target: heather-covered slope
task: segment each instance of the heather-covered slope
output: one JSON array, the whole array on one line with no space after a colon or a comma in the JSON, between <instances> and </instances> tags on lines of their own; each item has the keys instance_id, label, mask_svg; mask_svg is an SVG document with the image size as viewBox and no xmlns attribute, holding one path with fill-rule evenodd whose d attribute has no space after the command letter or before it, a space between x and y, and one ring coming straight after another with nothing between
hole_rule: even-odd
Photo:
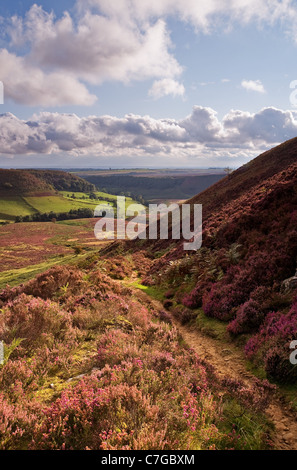
<instances>
[{"instance_id":1,"label":"heather-covered slope","mask_svg":"<svg viewBox=\"0 0 297 470\"><path fill-rule=\"evenodd\" d=\"M40 193L53 194L54 190L52 186L42 179L41 179L36 175L24 170L8 170L0 169L0 196L2 197L17 196L30 193Z\"/></svg>"},{"instance_id":2,"label":"heather-covered slope","mask_svg":"<svg viewBox=\"0 0 297 470\"><path fill-rule=\"evenodd\" d=\"M211 366L199 359L195 352L182 345L177 328L172 323L169 315L138 298L136 292L102 273L93 257L80 269L73 267L56 267L21 286L7 289L1 293L0 336L5 342L5 360L0 370L0 450L28 449L41 450L135 450L265 449L271 447L270 431L263 413L269 401L270 385L259 381L249 387L238 381L217 376Z\"/></svg>"},{"instance_id":3,"label":"heather-covered slope","mask_svg":"<svg viewBox=\"0 0 297 470\"><path fill-rule=\"evenodd\" d=\"M46 183L54 187L55 190L60 191L85 192L91 192L95 190L95 186L82 178L70 173L62 171L52 170L29 170L30 174L31 174L42 180Z\"/></svg>"},{"instance_id":4,"label":"heather-covered slope","mask_svg":"<svg viewBox=\"0 0 297 470\"><path fill-rule=\"evenodd\" d=\"M52 194L56 191L71 191L90 192L94 190L94 186L81 178L62 171L38 170L10 170L0 169L0 196L4 197L24 195L25 194L36 194L41 193Z\"/></svg>"},{"instance_id":5,"label":"heather-covered slope","mask_svg":"<svg viewBox=\"0 0 297 470\"><path fill-rule=\"evenodd\" d=\"M145 283L160 283L173 289L177 303L182 303L185 307L196 310L202 307L206 315L229 323L228 330L231 336L244 335L245 348L247 356L265 369L268 377L286 382L297 382L297 368L290 363L290 343L297 338L297 318L296 285L295 280L284 282L295 275L297 263L297 139L293 139L261 156L204 192L192 199L190 203L202 203L204 215L204 241L202 250L189 256L185 256L181 242L156 262ZM160 241L151 247L153 252L171 246L165 241ZM189 319L196 315L187 313Z\"/></svg>"}]
</instances>

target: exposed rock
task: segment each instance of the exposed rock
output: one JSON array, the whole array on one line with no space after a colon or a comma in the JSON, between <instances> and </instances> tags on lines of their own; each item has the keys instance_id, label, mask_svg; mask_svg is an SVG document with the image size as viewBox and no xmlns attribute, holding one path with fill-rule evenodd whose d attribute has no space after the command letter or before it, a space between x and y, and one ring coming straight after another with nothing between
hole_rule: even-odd
<instances>
[{"instance_id":1,"label":"exposed rock","mask_svg":"<svg viewBox=\"0 0 297 470\"><path fill-rule=\"evenodd\" d=\"M283 281L282 285L282 289L286 292L288 292L293 291L297 289L297 271L296 271L295 275L292 277Z\"/></svg>"},{"instance_id":2,"label":"exposed rock","mask_svg":"<svg viewBox=\"0 0 297 470\"><path fill-rule=\"evenodd\" d=\"M228 350L229 349L226 349L222 350L221 354L223 357L227 357L232 355L233 354L232 351Z\"/></svg>"}]
</instances>

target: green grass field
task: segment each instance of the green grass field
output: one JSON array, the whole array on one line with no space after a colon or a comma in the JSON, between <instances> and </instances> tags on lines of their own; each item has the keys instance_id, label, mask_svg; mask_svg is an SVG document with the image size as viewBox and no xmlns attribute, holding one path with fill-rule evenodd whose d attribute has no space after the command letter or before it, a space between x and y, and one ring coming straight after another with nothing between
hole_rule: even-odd
<instances>
[{"instance_id":1,"label":"green grass field","mask_svg":"<svg viewBox=\"0 0 297 470\"><path fill-rule=\"evenodd\" d=\"M68 201L79 206L77 208L90 208L93 210L99 205L103 203L111 203L114 201L115 205L114 207L116 211L116 206L117 196L97 191L93 193L99 198L96 200L84 199L89 196L84 193L76 192L75 195L76 199L71 198L72 193L63 191L59 193ZM126 196L126 201L125 206L127 211L128 206L135 202L132 198Z\"/></svg>"},{"instance_id":2,"label":"green grass field","mask_svg":"<svg viewBox=\"0 0 297 470\"><path fill-rule=\"evenodd\" d=\"M94 192L94 193L98 198L98 200L83 199L89 196L85 193L77 192L75 194L76 199L75 200L71 198L72 193L68 191L63 191L59 192L63 197L69 201L78 202L85 205L80 207L90 207L90 205L95 208L98 204L106 202L113 201L116 203L117 197L118 196L114 195L98 191ZM134 202L132 198L126 197L126 208L132 203Z\"/></svg>"},{"instance_id":3,"label":"green grass field","mask_svg":"<svg viewBox=\"0 0 297 470\"><path fill-rule=\"evenodd\" d=\"M101 191L97 191L93 193L99 198L103 200L109 200L107 199L116 200L117 196L106 193L100 192ZM71 198L71 197L73 193L70 191L59 191L60 194L64 197L68 199ZM75 193L76 199L82 199L83 201L83 197L88 197L88 194L80 192L77 192Z\"/></svg>"},{"instance_id":4,"label":"green grass field","mask_svg":"<svg viewBox=\"0 0 297 470\"><path fill-rule=\"evenodd\" d=\"M12 286L16 286L20 284L25 282L55 265L62 265L60 264L68 263L78 258L72 255L61 259L61 257L52 258L37 265L27 266L23 268L6 271L0 274L0 289L4 289L8 285Z\"/></svg>"},{"instance_id":5,"label":"green grass field","mask_svg":"<svg viewBox=\"0 0 297 470\"><path fill-rule=\"evenodd\" d=\"M88 208L93 209L97 206L98 202L90 201L85 202L81 200L77 199L71 199L65 198L61 196L47 196L45 197L29 197L25 198L28 203L35 208L38 212L43 213L47 213L52 211L57 213L68 212L73 209Z\"/></svg>"},{"instance_id":6,"label":"green grass field","mask_svg":"<svg viewBox=\"0 0 297 470\"><path fill-rule=\"evenodd\" d=\"M116 201L117 196L112 195L100 192L95 192L99 200L94 200L90 199L88 194L79 192L75 193L75 200L71 197L73 192L61 191L58 195L50 196L24 197L20 196L0 198L0 222L13 222L18 215L23 217L37 213L47 213L51 212L59 213L68 212L71 210L84 209L88 208L94 210L99 204L108 202L109 201ZM134 201L130 198L126 198L126 207Z\"/></svg>"},{"instance_id":7,"label":"green grass field","mask_svg":"<svg viewBox=\"0 0 297 470\"><path fill-rule=\"evenodd\" d=\"M12 197L0 198L0 218L5 221L6 220L14 220L15 217L20 215L25 216L34 214L38 210L35 210L28 204L24 198L20 196L15 196L17 197Z\"/></svg>"}]
</instances>

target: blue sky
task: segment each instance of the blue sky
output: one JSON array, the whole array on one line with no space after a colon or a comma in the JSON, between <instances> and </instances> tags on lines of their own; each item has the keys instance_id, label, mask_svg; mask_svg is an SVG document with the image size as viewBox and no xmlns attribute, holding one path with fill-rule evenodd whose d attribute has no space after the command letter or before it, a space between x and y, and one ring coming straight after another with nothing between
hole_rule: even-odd
<instances>
[{"instance_id":1,"label":"blue sky","mask_svg":"<svg viewBox=\"0 0 297 470\"><path fill-rule=\"evenodd\" d=\"M297 136L297 109L290 100L290 83L297 78L296 62L297 48L297 2L288 0L179 1L175 0L88 0L32 1L2 0L0 7L0 80L4 83L5 101L0 107L0 166L5 167L90 167L142 167L169 166L178 167L239 166L263 151L285 140Z\"/></svg>"}]
</instances>

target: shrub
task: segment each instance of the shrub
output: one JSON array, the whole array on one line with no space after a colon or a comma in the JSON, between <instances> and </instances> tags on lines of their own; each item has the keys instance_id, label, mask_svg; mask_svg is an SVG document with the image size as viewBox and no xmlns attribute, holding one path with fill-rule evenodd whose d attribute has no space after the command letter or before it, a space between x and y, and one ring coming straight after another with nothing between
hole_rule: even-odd
<instances>
[{"instance_id":1,"label":"shrub","mask_svg":"<svg viewBox=\"0 0 297 470\"><path fill-rule=\"evenodd\" d=\"M173 306L173 302L169 300L165 300L163 303L163 307L168 310Z\"/></svg>"},{"instance_id":2,"label":"shrub","mask_svg":"<svg viewBox=\"0 0 297 470\"><path fill-rule=\"evenodd\" d=\"M272 312L267 316L264 324L260 329L258 334L251 338L248 342L245 348L246 353L249 358L262 363L269 377L284 383L296 383L297 379L296 368L289 362L290 352L290 342L297 339L297 303L295 300L288 314L284 314L280 312Z\"/></svg>"},{"instance_id":3,"label":"shrub","mask_svg":"<svg viewBox=\"0 0 297 470\"><path fill-rule=\"evenodd\" d=\"M181 323L183 325L184 325L190 322L196 318L198 314L189 309L180 307L178 307L174 309L172 313L175 319Z\"/></svg>"},{"instance_id":4,"label":"shrub","mask_svg":"<svg viewBox=\"0 0 297 470\"><path fill-rule=\"evenodd\" d=\"M48 340L51 341L51 335L56 339L62 339L71 326L71 317L70 313L61 310L58 304L23 294L5 307L1 316L0 323L0 335L8 345L16 338L24 339L22 345L28 350L35 348L40 344L46 344Z\"/></svg>"},{"instance_id":5,"label":"shrub","mask_svg":"<svg viewBox=\"0 0 297 470\"><path fill-rule=\"evenodd\" d=\"M261 324L262 324L265 317L265 314L261 308L261 305L256 301L252 299L248 301L240 307L236 315L236 318L228 325L227 329L229 333L236 335L246 333L250 333L258 329Z\"/></svg>"},{"instance_id":6,"label":"shrub","mask_svg":"<svg viewBox=\"0 0 297 470\"><path fill-rule=\"evenodd\" d=\"M289 348L289 344L287 344L287 347L272 347L268 352L265 357L265 369L269 378L273 380L276 380L281 383L297 383L297 367L291 364L289 360L289 354L290 350Z\"/></svg>"},{"instance_id":7,"label":"shrub","mask_svg":"<svg viewBox=\"0 0 297 470\"><path fill-rule=\"evenodd\" d=\"M170 290L167 291L164 295L165 298L171 300L169 299L173 299L175 295L175 292L174 291L170 289Z\"/></svg>"},{"instance_id":8,"label":"shrub","mask_svg":"<svg viewBox=\"0 0 297 470\"><path fill-rule=\"evenodd\" d=\"M197 285L192 291L192 292L184 296L182 300L183 305L188 308L192 309L196 309L202 307L203 291L200 285Z\"/></svg>"}]
</instances>

